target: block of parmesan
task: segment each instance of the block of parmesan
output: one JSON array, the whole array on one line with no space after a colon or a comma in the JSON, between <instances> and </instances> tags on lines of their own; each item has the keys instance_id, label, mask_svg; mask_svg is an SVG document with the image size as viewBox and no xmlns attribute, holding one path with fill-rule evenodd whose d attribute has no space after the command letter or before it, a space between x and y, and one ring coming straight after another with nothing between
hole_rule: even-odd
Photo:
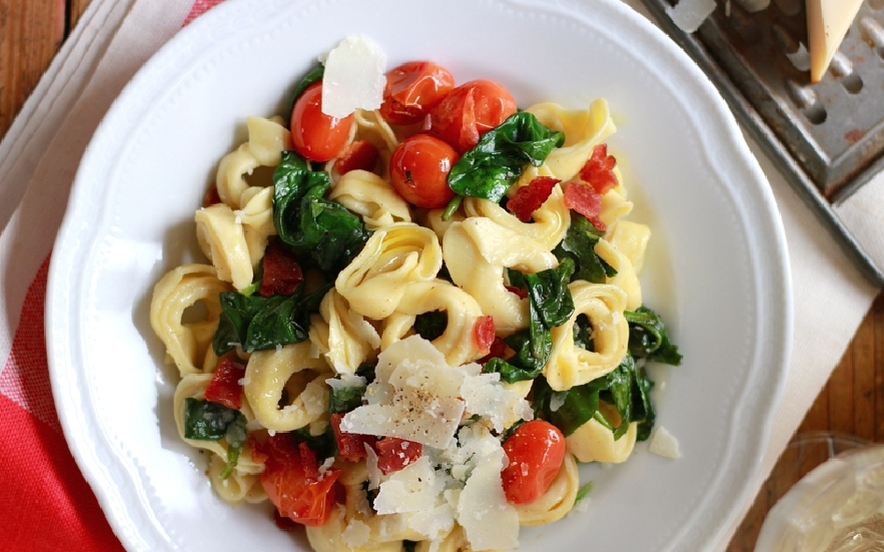
<instances>
[{"instance_id":1,"label":"block of parmesan","mask_svg":"<svg viewBox=\"0 0 884 552\"><path fill-rule=\"evenodd\" d=\"M821 80L859 10L863 0L806 0L805 4L807 16L808 37L810 56L810 72L811 82L815 83Z\"/></svg>"}]
</instances>

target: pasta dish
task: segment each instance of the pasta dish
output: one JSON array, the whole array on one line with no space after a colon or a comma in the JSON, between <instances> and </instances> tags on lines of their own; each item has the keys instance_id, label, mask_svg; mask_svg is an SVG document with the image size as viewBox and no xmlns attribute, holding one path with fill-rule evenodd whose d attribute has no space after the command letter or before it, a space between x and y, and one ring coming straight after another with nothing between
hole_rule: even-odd
<instances>
[{"instance_id":1,"label":"pasta dish","mask_svg":"<svg viewBox=\"0 0 884 552\"><path fill-rule=\"evenodd\" d=\"M290 114L247 118L248 139L219 160L215 180L194 216L196 238L207 260L174 267L157 282L151 304L151 324L181 376L174 395L175 421L183 441L207 453L207 476L219 497L232 505L271 501L281 529L304 528L314 551L451 552L518 548L519 527L551 523L565 516L590 488L578 474L578 463L627 461L637 442L648 439L655 422L648 363L680 364L681 357L658 314L644 305L639 277L651 233L647 225L627 220L633 206L607 141L616 130L604 98L578 110L547 102L519 108L505 86L485 78L458 84L446 69L430 61L411 61L384 72L375 104L336 111L329 105L352 97L333 93L330 72L339 70L331 53L295 86Z\"/></svg>"}]
</instances>

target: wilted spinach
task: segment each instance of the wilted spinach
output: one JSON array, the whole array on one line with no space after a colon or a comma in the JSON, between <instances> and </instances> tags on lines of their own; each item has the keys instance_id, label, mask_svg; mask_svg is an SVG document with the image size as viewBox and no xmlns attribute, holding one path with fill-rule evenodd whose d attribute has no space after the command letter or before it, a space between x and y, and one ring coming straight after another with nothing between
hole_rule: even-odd
<instances>
[{"instance_id":1,"label":"wilted spinach","mask_svg":"<svg viewBox=\"0 0 884 552\"><path fill-rule=\"evenodd\" d=\"M509 187L517 180L526 164L541 165L553 148L561 146L565 139L564 133L550 129L542 124L533 114L526 112L518 112L508 117L501 125L483 134L476 146L464 153L451 169L448 178L449 187L458 195L487 199L496 203L501 201Z\"/></svg>"}]
</instances>

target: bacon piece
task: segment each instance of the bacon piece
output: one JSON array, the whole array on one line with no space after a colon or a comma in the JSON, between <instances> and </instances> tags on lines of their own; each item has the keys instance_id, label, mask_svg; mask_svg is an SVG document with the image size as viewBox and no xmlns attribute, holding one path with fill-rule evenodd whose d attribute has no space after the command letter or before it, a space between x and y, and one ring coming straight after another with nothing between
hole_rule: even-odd
<instances>
[{"instance_id":1,"label":"bacon piece","mask_svg":"<svg viewBox=\"0 0 884 552\"><path fill-rule=\"evenodd\" d=\"M474 343L479 351L484 354L488 353L495 338L495 327L493 317L489 315L478 317L473 326L472 331Z\"/></svg>"},{"instance_id":2,"label":"bacon piece","mask_svg":"<svg viewBox=\"0 0 884 552\"><path fill-rule=\"evenodd\" d=\"M540 208L550 195L554 187L560 180L550 176L539 176L532 179L528 185L518 188L514 196L507 201L507 209L523 222L528 222L531 218L533 212Z\"/></svg>"},{"instance_id":3,"label":"bacon piece","mask_svg":"<svg viewBox=\"0 0 884 552\"><path fill-rule=\"evenodd\" d=\"M335 163L335 169L338 174L342 175L350 171L359 169L368 171L372 171L376 166L380 156L378 149L372 144L365 140L356 140L346 146Z\"/></svg>"},{"instance_id":4,"label":"bacon piece","mask_svg":"<svg viewBox=\"0 0 884 552\"><path fill-rule=\"evenodd\" d=\"M205 193L203 198L202 207L208 207L212 205L217 204L222 202L216 185L212 185Z\"/></svg>"},{"instance_id":5,"label":"bacon piece","mask_svg":"<svg viewBox=\"0 0 884 552\"><path fill-rule=\"evenodd\" d=\"M303 280L303 273L294 254L281 243L273 240L268 246L262 261L263 273L261 285L258 294L266 298L275 295L292 295Z\"/></svg>"},{"instance_id":6,"label":"bacon piece","mask_svg":"<svg viewBox=\"0 0 884 552\"><path fill-rule=\"evenodd\" d=\"M572 180L568 182L564 188L564 202L565 206L583 215L595 226L601 230L605 229L604 223L598 218L601 211L601 196L591 185L577 182Z\"/></svg>"},{"instance_id":7,"label":"bacon piece","mask_svg":"<svg viewBox=\"0 0 884 552\"><path fill-rule=\"evenodd\" d=\"M242 407L242 387L240 383L245 374L245 366L229 356L225 356L221 359L206 388L204 398L209 401L221 404L231 409L238 410Z\"/></svg>"},{"instance_id":8,"label":"bacon piece","mask_svg":"<svg viewBox=\"0 0 884 552\"><path fill-rule=\"evenodd\" d=\"M618 180L613 170L616 165L616 158L607 154L607 144L600 144L595 146L590 157L579 172L579 179L592 186L595 191L601 196L611 189L618 185Z\"/></svg>"}]
</instances>

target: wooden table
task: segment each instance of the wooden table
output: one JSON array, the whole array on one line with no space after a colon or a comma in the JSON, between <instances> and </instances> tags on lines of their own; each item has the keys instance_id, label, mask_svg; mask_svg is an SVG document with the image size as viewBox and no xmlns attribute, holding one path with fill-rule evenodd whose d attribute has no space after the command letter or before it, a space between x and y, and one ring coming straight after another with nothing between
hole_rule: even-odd
<instances>
[{"instance_id":1,"label":"wooden table","mask_svg":"<svg viewBox=\"0 0 884 552\"><path fill-rule=\"evenodd\" d=\"M793 442L799 442L806 436L818 431L828 431L869 441L884 441L884 295L879 295L860 327L840 363L819 395L797 432ZM90 0L0 0L0 139L4 136L16 115ZM780 462L757 497L753 506L728 548L729 552L747 552L752 550L766 513L797 477L815 465L816 460L804 463L799 467L790 459Z\"/></svg>"}]
</instances>

